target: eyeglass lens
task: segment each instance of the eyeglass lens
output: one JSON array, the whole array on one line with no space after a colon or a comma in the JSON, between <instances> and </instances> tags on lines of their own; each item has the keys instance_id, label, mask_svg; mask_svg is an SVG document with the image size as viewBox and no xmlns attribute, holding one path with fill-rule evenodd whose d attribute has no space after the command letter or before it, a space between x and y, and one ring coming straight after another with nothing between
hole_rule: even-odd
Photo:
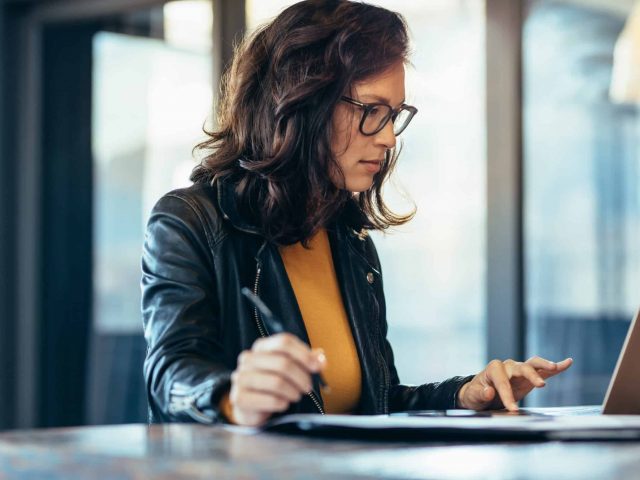
<instances>
[{"instance_id":1,"label":"eyeglass lens","mask_svg":"<svg viewBox=\"0 0 640 480\"><path fill-rule=\"evenodd\" d=\"M390 119L393 121L393 126L394 134L397 135L403 131L411 119L412 115L409 110L401 109L398 113L395 118L391 118L393 113L392 109L388 106L384 105L376 105L371 108L365 113L365 117L362 124L363 133L368 134L372 134L376 133L382 129Z\"/></svg>"},{"instance_id":2,"label":"eyeglass lens","mask_svg":"<svg viewBox=\"0 0 640 480\"><path fill-rule=\"evenodd\" d=\"M397 117L393 120L394 130L394 135L398 135L404 130L411 120L413 116L412 112L408 110L403 109L398 112Z\"/></svg>"}]
</instances>

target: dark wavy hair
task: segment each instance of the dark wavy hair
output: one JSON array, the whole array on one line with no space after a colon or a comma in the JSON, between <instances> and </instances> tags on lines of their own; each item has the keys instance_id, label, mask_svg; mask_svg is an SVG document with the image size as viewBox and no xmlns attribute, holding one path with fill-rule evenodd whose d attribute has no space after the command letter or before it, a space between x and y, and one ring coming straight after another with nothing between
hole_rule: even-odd
<instances>
[{"instance_id":1,"label":"dark wavy hair","mask_svg":"<svg viewBox=\"0 0 640 480\"><path fill-rule=\"evenodd\" d=\"M409 44L406 22L400 14L368 4L343 0L305 0L288 7L272 21L260 28L237 47L232 64L223 77L216 131L205 131L209 138L196 146L193 150L206 150L207 154L192 172L191 180L196 183L212 183L222 179L234 182L240 209L254 221L269 240L284 245L301 241L305 244L317 229L327 225L339 215L343 215L355 230L382 230L405 223L412 218L415 212L402 216L393 213L384 203L381 188L397 161L398 151L388 151L370 190L355 194L336 187L330 176L331 171L342 172L332 153L332 116L341 96L350 92L353 84L384 72L399 61L407 63Z\"/></svg>"}]
</instances>

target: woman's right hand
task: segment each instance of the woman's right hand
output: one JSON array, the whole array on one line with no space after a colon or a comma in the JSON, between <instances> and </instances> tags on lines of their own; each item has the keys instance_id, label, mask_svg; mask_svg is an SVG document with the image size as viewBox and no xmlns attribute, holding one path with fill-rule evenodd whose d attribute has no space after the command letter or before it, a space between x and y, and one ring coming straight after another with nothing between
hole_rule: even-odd
<instances>
[{"instance_id":1,"label":"woman's right hand","mask_svg":"<svg viewBox=\"0 0 640 480\"><path fill-rule=\"evenodd\" d=\"M321 349L312 349L294 335L287 333L283 333L256 340L250 350L245 350L239 355L237 369L231 374L231 388L229 398L235 423L239 425L252 426L260 426L274 413L286 411L291 403L299 401L303 395L312 390L311 374L322 370L326 365L326 357Z\"/></svg>"}]
</instances>

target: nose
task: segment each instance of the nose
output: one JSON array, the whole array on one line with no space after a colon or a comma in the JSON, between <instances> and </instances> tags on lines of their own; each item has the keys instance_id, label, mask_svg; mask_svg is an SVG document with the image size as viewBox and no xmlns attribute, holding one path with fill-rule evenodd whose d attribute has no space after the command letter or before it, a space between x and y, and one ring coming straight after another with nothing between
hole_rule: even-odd
<instances>
[{"instance_id":1,"label":"nose","mask_svg":"<svg viewBox=\"0 0 640 480\"><path fill-rule=\"evenodd\" d=\"M394 133L393 127L393 123L390 119L385 126L374 136L375 138L374 140L377 145L383 146L387 149L391 149L395 147L396 143L396 137Z\"/></svg>"}]
</instances>

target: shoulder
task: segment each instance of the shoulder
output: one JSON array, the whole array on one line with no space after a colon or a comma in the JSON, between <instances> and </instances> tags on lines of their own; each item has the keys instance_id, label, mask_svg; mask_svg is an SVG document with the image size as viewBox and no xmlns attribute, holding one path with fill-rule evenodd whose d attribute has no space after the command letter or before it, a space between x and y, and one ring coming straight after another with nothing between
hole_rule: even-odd
<instances>
[{"instance_id":1,"label":"shoulder","mask_svg":"<svg viewBox=\"0 0 640 480\"><path fill-rule=\"evenodd\" d=\"M154 211L159 209L164 210L183 209L189 207L194 210L206 210L215 208L216 198L216 187L206 184L192 184L191 186L170 191L161 197L154 208Z\"/></svg>"},{"instance_id":2,"label":"shoulder","mask_svg":"<svg viewBox=\"0 0 640 480\"><path fill-rule=\"evenodd\" d=\"M208 184L194 184L188 187L172 190L161 197L157 202L151 212L149 220L149 226L159 221L165 222L170 221L178 226L188 229L194 234L199 235L204 234L211 248L224 236L224 222L218 206L217 195L217 188Z\"/></svg>"}]
</instances>

